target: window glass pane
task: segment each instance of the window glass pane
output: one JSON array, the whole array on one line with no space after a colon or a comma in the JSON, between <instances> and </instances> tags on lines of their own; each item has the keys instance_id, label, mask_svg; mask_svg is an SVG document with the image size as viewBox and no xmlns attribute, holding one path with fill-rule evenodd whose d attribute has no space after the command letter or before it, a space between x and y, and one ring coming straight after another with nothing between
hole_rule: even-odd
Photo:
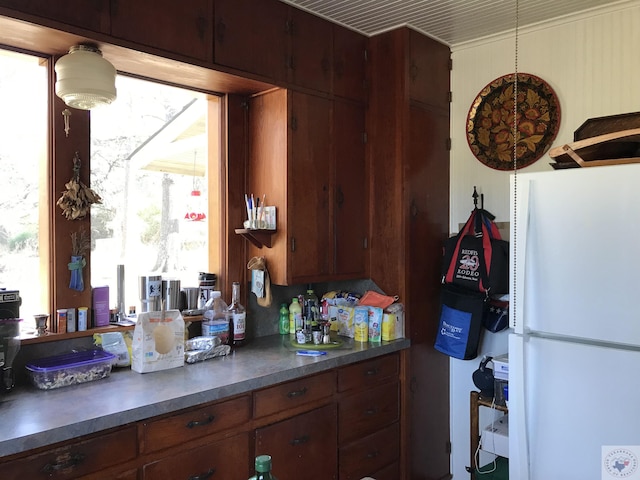
<instances>
[{"instance_id":1,"label":"window glass pane","mask_svg":"<svg viewBox=\"0 0 640 480\"><path fill-rule=\"evenodd\" d=\"M208 162L207 119L207 102L214 101L199 93L119 75L116 82L118 97L114 104L91 111L91 186L103 199L102 204L93 206L91 215L92 235L91 286L110 285L110 306L117 307L117 265L125 264L125 310L134 305L140 311L138 287L139 277L154 274L164 278L181 279L181 287L198 286L198 271L206 271L208 264L208 208L207 168Z\"/></svg>"},{"instance_id":2,"label":"window glass pane","mask_svg":"<svg viewBox=\"0 0 640 480\"><path fill-rule=\"evenodd\" d=\"M0 163L2 167L2 185L0 195L0 287L10 290L19 290L22 300L20 315L24 320L22 327L34 327L33 314L48 313L50 279L47 254L49 241L48 206L47 201L49 197L46 183L48 168L47 145L47 115L48 107L47 62L38 57L0 50L0 133ZM5 306L0 304L3 319L9 316Z\"/></svg>"}]
</instances>

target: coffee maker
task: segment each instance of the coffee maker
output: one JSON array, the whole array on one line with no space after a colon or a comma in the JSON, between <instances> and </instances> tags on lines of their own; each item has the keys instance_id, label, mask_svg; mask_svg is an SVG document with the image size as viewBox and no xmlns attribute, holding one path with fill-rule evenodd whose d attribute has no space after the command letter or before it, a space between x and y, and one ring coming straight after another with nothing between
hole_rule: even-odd
<instances>
[{"instance_id":1,"label":"coffee maker","mask_svg":"<svg viewBox=\"0 0 640 480\"><path fill-rule=\"evenodd\" d=\"M0 391L10 391L13 387L15 382L13 369L12 365L20 347L19 315L19 310L21 303L19 291L0 288Z\"/></svg>"}]
</instances>

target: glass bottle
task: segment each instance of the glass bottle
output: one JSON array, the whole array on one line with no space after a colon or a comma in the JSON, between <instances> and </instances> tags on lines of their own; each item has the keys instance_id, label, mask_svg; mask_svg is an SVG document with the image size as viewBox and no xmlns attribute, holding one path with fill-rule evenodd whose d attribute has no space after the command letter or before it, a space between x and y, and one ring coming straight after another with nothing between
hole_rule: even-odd
<instances>
[{"instance_id":1,"label":"glass bottle","mask_svg":"<svg viewBox=\"0 0 640 480\"><path fill-rule=\"evenodd\" d=\"M244 306L240 304L240 282L232 282L232 301L228 309L232 319L232 327L233 337L232 346L242 346L246 341L246 310Z\"/></svg>"},{"instance_id":2,"label":"glass bottle","mask_svg":"<svg viewBox=\"0 0 640 480\"><path fill-rule=\"evenodd\" d=\"M275 476L271 474L271 467L272 465L271 456L267 455L258 455L255 460L255 466L256 474L248 480L278 480Z\"/></svg>"},{"instance_id":3,"label":"glass bottle","mask_svg":"<svg viewBox=\"0 0 640 480\"><path fill-rule=\"evenodd\" d=\"M290 331L290 327L289 310L286 303L282 303L279 312L279 333L282 335L287 335Z\"/></svg>"}]
</instances>

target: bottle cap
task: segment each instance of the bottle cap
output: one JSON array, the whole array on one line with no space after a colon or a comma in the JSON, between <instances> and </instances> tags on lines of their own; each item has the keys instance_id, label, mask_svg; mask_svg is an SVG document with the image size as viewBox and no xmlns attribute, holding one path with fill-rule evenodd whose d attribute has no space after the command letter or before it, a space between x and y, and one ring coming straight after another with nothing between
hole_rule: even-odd
<instances>
[{"instance_id":1,"label":"bottle cap","mask_svg":"<svg viewBox=\"0 0 640 480\"><path fill-rule=\"evenodd\" d=\"M214 298L218 298L221 297L221 292L219 291L213 291L212 293L212 297Z\"/></svg>"},{"instance_id":2,"label":"bottle cap","mask_svg":"<svg viewBox=\"0 0 640 480\"><path fill-rule=\"evenodd\" d=\"M255 466L256 472L263 473L270 472L271 468L271 456L267 455L261 455L256 457L255 462Z\"/></svg>"}]
</instances>

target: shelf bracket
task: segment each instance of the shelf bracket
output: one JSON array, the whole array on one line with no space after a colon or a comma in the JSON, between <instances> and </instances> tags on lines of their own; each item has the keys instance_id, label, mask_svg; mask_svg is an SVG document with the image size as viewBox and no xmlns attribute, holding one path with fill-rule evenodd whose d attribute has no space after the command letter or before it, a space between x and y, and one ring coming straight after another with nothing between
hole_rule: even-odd
<instances>
[{"instance_id":1,"label":"shelf bracket","mask_svg":"<svg viewBox=\"0 0 640 480\"><path fill-rule=\"evenodd\" d=\"M235 233L241 235L249 241L258 248L262 248L264 246L271 249L272 244L271 239L272 235L277 231L275 230L259 229L243 229L235 229Z\"/></svg>"}]
</instances>

